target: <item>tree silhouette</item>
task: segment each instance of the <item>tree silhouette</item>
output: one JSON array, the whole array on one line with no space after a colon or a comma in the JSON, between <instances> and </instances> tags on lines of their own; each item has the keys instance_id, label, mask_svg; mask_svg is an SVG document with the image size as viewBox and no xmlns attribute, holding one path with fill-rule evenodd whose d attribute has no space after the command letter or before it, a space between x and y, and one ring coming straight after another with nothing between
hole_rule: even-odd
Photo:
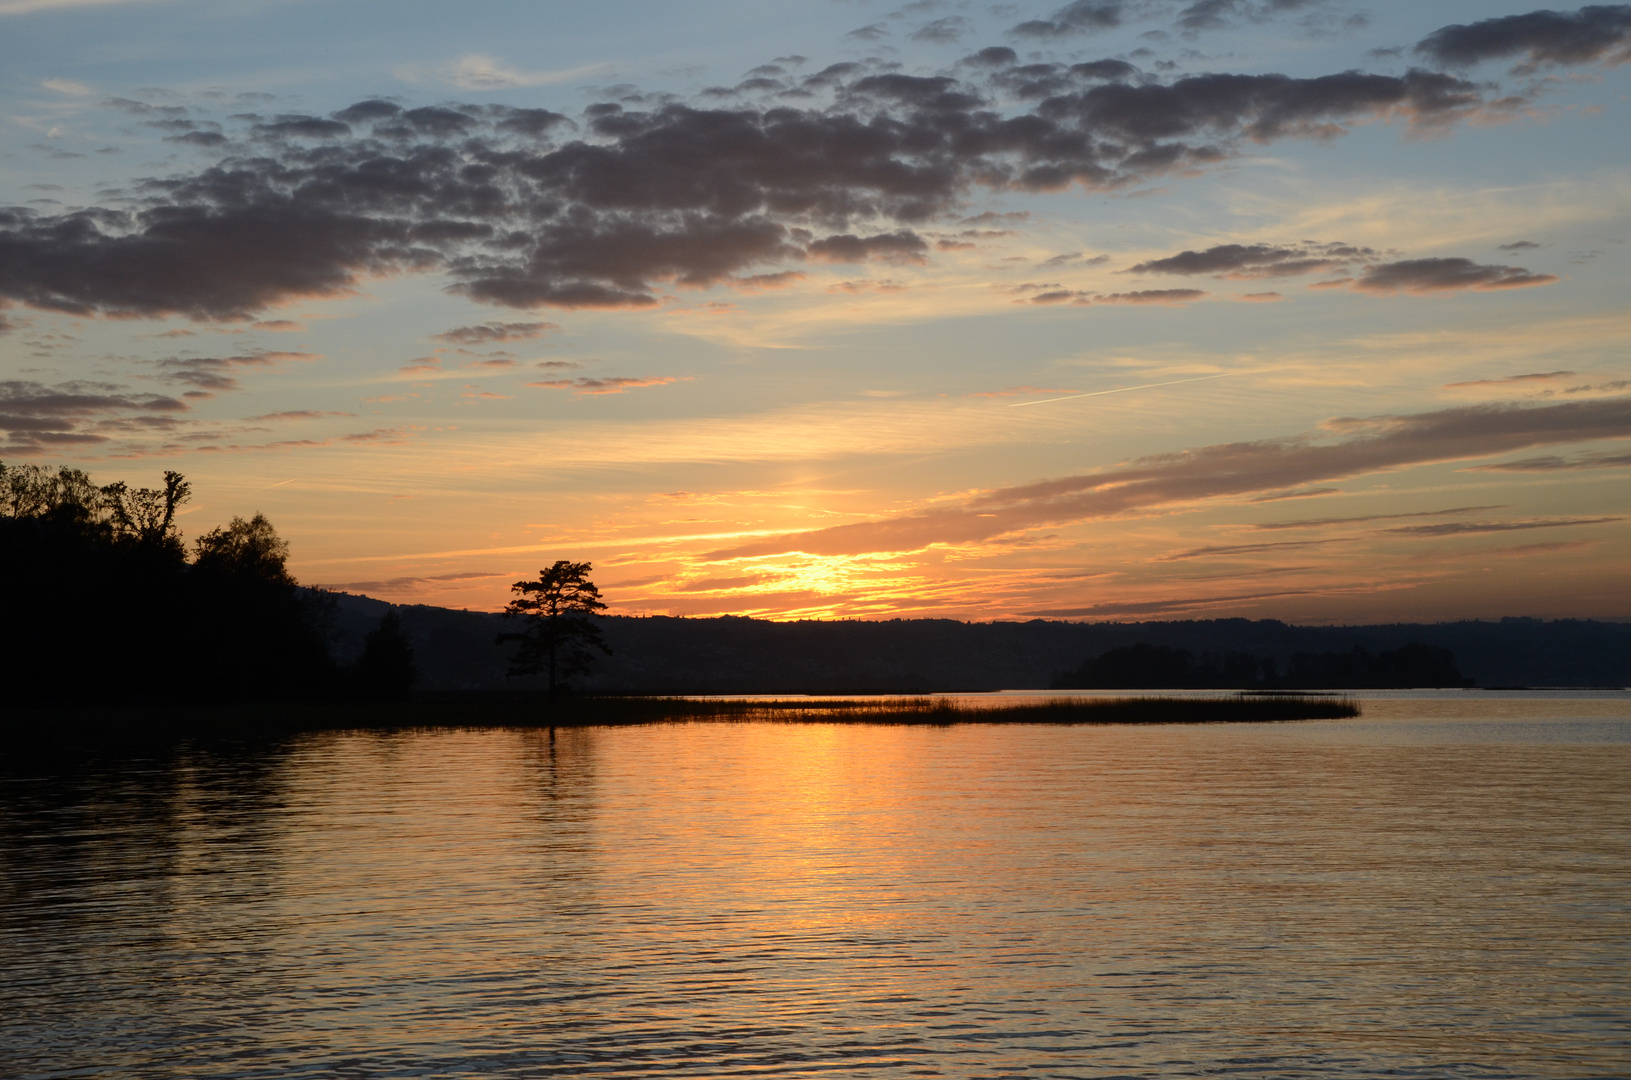
<instances>
[{"instance_id":1,"label":"tree silhouette","mask_svg":"<svg viewBox=\"0 0 1631 1080\"><path fill-rule=\"evenodd\" d=\"M122 480L99 486L81 469L0 464L0 628L0 693L6 702L58 703L100 701L146 704L184 700L272 699L328 693L337 682L324 631L334 601L320 592L300 589L287 568L288 545L263 515L240 519L197 538L191 554L180 536L178 511L189 499L190 486L181 474L170 470L157 488L133 487Z\"/></svg>"},{"instance_id":2,"label":"tree silhouette","mask_svg":"<svg viewBox=\"0 0 1631 1080\"><path fill-rule=\"evenodd\" d=\"M355 666L356 689L365 699L400 700L407 698L418 676L413 650L397 611L393 608L383 615L376 629L365 635L363 652Z\"/></svg>"},{"instance_id":3,"label":"tree silhouette","mask_svg":"<svg viewBox=\"0 0 1631 1080\"><path fill-rule=\"evenodd\" d=\"M195 566L202 573L264 583L273 586L294 586L294 580L285 569L290 547L276 532L270 521L257 512L249 522L235 516L227 527L213 529L196 540Z\"/></svg>"},{"instance_id":4,"label":"tree silhouette","mask_svg":"<svg viewBox=\"0 0 1631 1080\"><path fill-rule=\"evenodd\" d=\"M177 553L184 550L175 530L175 519L178 508L190 498L191 486L178 471L168 470L164 473L165 487L162 491L148 488L130 489L123 480L101 487L100 492L115 538Z\"/></svg>"},{"instance_id":5,"label":"tree silhouette","mask_svg":"<svg viewBox=\"0 0 1631 1080\"><path fill-rule=\"evenodd\" d=\"M331 664L321 622L322 597L302 592L286 565L290 546L261 513L247 520L235 516L226 527L213 529L194 540L195 554L187 579L189 616L188 651L197 661L193 681L204 698L274 698L316 690L330 675Z\"/></svg>"},{"instance_id":6,"label":"tree silhouette","mask_svg":"<svg viewBox=\"0 0 1631 1080\"><path fill-rule=\"evenodd\" d=\"M597 588L588 577L592 564L559 560L540 572L537 581L516 581L511 588L517 596L506 606L504 617L525 619L523 631L498 634L495 643L518 642L519 646L510 662L507 677L514 677L547 673L551 696L560 693L566 680L589 669L593 659L591 648L610 655L598 625L590 617L606 607Z\"/></svg>"}]
</instances>

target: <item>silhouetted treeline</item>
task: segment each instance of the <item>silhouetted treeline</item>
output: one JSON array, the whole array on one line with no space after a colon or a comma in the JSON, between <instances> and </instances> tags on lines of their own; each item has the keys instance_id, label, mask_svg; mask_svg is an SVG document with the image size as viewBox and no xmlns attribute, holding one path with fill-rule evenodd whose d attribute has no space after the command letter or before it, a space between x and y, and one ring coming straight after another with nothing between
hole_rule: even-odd
<instances>
[{"instance_id":1,"label":"silhouetted treeline","mask_svg":"<svg viewBox=\"0 0 1631 1080\"><path fill-rule=\"evenodd\" d=\"M587 693L815 693L970 691L1048 687L1058 673L1077 669L1085 658L1142 642L1221 658L1232 652L1275 661L1277 677L1287 677L1295 655L1351 654L1356 647L1375 655L1418 642L1451 652L1458 672L1482 686L1631 686L1631 625L1598 621L1515 618L1487 621L1349 626L1297 626L1274 620L1223 619L1132 623L966 622L944 619L776 622L736 617L694 618L601 616L598 621L613 655L602 658L578 688ZM544 684L505 679L508 659L492 638L508 626L499 614L404 604L397 608L418 660L422 689L430 691L543 689ZM343 660L355 656L364 635L391 605L365 597L337 593L337 623L348 632L336 646ZM1303 689L1321 685L1310 677Z\"/></svg>"},{"instance_id":2,"label":"silhouetted treeline","mask_svg":"<svg viewBox=\"0 0 1631 1080\"><path fill-rule=\"evenodd\" d=\"M0 680L7 704L106 702L128 704L331 696L386 696L406 692L413 666L399 626L371 649L378 657L353 669L338 668L329 656L336 611L331 595L300 588L286 568L288 546L263 515L239 518L197 537L189 550L177 530L177 514L191 492L182 475L167 471L162 489L131 488L122 482L99 486L80 470L0 465L0 584L4 615L0 622Z\"/></svg>"},{"instance_id":3,"label":"silhouetted treeline","mask_svg":"<svg viewBox=\"0 0 1631 1080\"><path fill-rule=\"evenodd\" d=\"M1359 645L1346 652L1294 653L1283 671L1276 659L1239 652L1193 654L1187 649L1141 643L1112 649L1084 661L1078 668L1057 675L1050 684L1053 689L1184 688L1287 689L1347 688L1354 689L1464 687L1470 682L1459 672L1452 651L1417 642L1374 654Z\"/></svg>"}]
</instances>

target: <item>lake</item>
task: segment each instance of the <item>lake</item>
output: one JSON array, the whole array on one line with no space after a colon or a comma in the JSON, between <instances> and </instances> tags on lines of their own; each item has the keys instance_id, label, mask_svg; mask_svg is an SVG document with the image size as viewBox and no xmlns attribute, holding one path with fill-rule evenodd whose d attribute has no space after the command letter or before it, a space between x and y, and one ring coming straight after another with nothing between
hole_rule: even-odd
<instances>
[{"instance_id":1,"label":"lake","mask_svg":"<svg viewBox=\"0 0 1631 1080\"><path fill-rule=\"evenodd\" d=\"M1631 1075L1631 694L1365 694L1362 719L1313 723L1115 727L702 724L615 728L317 732L270 740L0 758L0 1075L7 1077L1037 1077L1602 1077Z\"/></svg>"}]
</instances>

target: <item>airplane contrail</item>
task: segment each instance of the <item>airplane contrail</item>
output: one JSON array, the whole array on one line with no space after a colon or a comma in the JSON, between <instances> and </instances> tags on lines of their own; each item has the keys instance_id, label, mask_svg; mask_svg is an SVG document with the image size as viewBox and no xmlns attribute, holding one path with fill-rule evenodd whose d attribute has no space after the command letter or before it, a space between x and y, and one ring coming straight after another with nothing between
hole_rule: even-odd
<instances>
[{"instance_id":1,"label":"airplane contrail","mask_svg":"<svg viewBox=\"0 0 1631 1080\"><path fill-rule=\"evenodd\" d=\"M1116 388L1106 390L1010 404L1010 408L1056 401L1070 400L1118 393L1141 389L1160 387L1217 379L1234 375L1245 374L1249 372L1227 372L1221 374Z\"/></svg>"},{"instance_id":2,"label":"airplane contrail","mask_svg":"<svg viewBox=\"0 0 1631 1080\"><path fill-rule=\"evenodd\" d=\"M274 484L260 490L269 490L276 487L285 485L294 482L300 478L293 478Z\"/></svg>"}]
</instances>

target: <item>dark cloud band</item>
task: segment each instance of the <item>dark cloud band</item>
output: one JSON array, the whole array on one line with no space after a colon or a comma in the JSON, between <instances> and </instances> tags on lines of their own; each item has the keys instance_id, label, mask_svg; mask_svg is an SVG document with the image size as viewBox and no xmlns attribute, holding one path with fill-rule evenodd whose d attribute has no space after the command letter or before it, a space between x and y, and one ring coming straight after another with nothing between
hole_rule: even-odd
<instances>
[{"instance_id":1,"label":"dark cloud band","mask_svg":"<svg viewBox=\"0 0 1631 1080\"><path fill-rule=\"evenodd\" d=\"M1424 38L1415 48L1416 53L1439 64L1465 66L1491 59L1523 56L1527 68L1547 64L1578 64L1604 60L1614 64L1631 60L1631 5L1590 5L1571 13L1544 10L1443 27Z\"/></svg>"}]
</instances>

